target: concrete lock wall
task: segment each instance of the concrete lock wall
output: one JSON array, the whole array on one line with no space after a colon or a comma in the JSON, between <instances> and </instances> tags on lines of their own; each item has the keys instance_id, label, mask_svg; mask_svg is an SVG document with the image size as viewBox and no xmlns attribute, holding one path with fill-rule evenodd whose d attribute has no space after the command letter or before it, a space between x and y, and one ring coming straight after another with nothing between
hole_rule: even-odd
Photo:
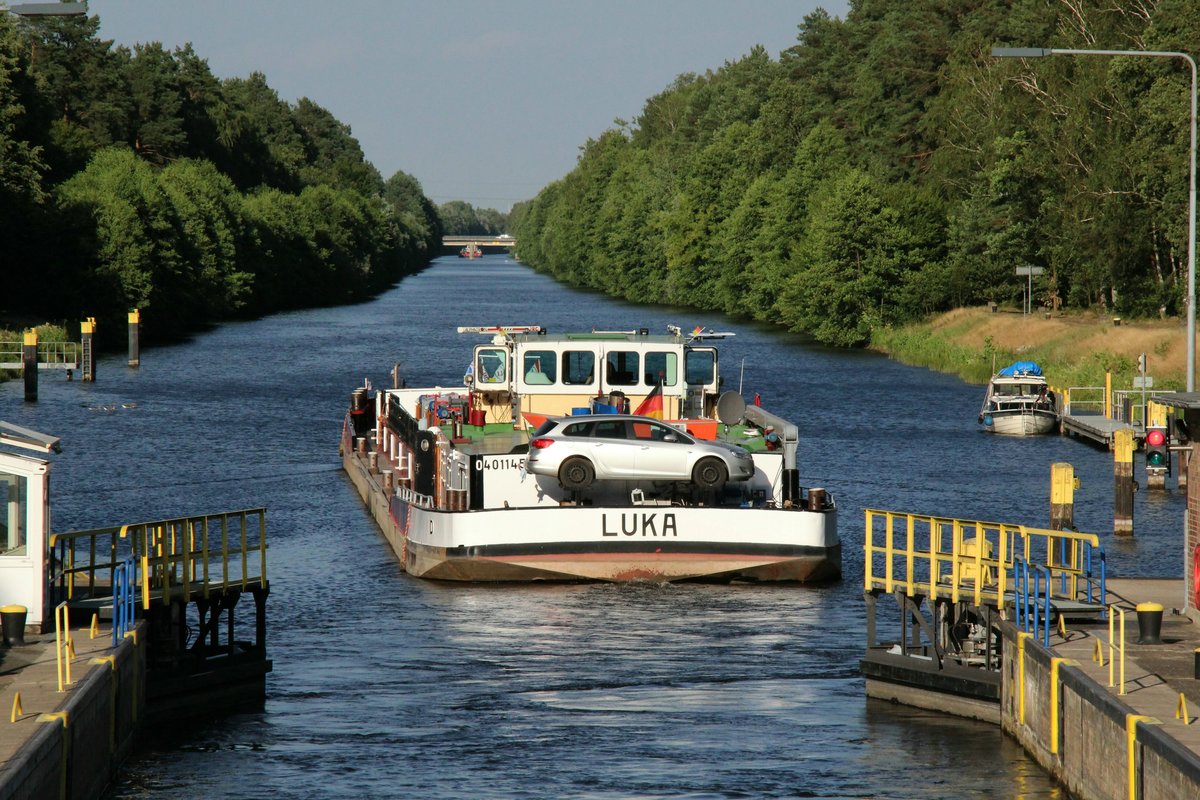
<instances>
[{"instance_id":1,"label":"concrete lock wall","mask_svg":"<svg viewBox=\"0 0 1200 800\"><path fill-rule=\"evenodd\" d=\"M99 797L135 745L139 722L145 717L144 648L136 645L134 637L127 637L110 654L113 661L101 660L97 663L76 662L72 670L86 671L73 685L61 710L66 717L43 714L30 721L37 726L0 771L0 800L37 800L62 797L83 800ZM138 623L137 636L142 636L144 623Z\"/></svg>"},{"instance_id":2,"label":"concrete lock wall","mask_svg":"<svg viewBox=\"0 0 1200 800\"><path fill-rule=\"evenodd\" d=\"M1018 630L1009 623L1003 623L1002 726L1048 771L1056 777L1074 796L1086 800L1127 800L1130 796L1127 720L1137 712L1074 666L1059 661L1055 680L1058 706L1057 743L1052 743L1052 653L1030 637L1024 637L1023 656L1018 645ZM1137 725L1134 752L1135 797L1190 800L1200 797L1200 762L1196 755L1155 725ZM1024 724L1020 717L1022 673L1024 685Z\"/></svg>"}]
</instances>

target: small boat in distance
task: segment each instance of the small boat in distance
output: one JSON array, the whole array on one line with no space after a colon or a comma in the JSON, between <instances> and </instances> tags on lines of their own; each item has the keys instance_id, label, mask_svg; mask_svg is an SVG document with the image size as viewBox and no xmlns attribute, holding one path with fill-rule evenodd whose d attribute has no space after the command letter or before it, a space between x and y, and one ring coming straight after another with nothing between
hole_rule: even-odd
<instances>
[{"instance_id":1,"label":"small boat in distance","mask_svg":"<svg viewBox=\"0 0 1200 800\"><path fill-rule=\"evenodd\" d=\"M472 259L481 257L483 254L482 250L473 242L462 248L459 253L459 258L465 258Z\"/></svg>"},{"instance_id":2,"label":"small boat in distance","mask_svg":"<svg viewBox=\"0 0 1200 800\"><path fill-rule=\"evenodd\" d=\"M1056 401L1038 364L1031 361L1018 361L1000 370L990 381L978 419L987 431L1008 435L1036 435L1051 432L1059 421Z\"/></svg>"}]
</instances>

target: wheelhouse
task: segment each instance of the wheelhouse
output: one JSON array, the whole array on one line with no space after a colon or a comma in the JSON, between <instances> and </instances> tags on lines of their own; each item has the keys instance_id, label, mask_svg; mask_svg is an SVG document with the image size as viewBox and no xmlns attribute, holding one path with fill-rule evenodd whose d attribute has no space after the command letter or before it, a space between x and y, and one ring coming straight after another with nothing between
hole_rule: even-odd
<instances>
[{"instance_id":1,"label":"wheelhouse","mask_svg":"<svg viewBox=\"0 0 1200 800\"><path fill-rule=\"evenodd\" d=\"M716 348L704 344L700 332L687 336L674 327L668 335L653 335L645 328L635 331L599 331L552 335L537 326L490 328L482 327L460 328L459 332L492 334L491 342L475 346L465 381L485 405L496 409L510 407L510 419L519 414L564 415L588 407L593 398L606 397L617 412L631 411L653 393L661 393L664 417L711 416L720 392L719 360Z\"/></svg>"}]
</instances>

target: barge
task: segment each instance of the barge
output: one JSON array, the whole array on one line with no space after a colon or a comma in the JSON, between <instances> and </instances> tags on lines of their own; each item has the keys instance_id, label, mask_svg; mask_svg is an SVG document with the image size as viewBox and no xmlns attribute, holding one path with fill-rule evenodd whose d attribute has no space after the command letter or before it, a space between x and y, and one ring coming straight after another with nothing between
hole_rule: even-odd
<instances>
[{"instance_id":1,"label":"barge","mask_svg":"<svg viewBox=\"0 0 1200 800\"><path fill-rule=\"evenodd\" d=\"M671 325L665 335L651 335L647 329L551 335L538 326L458 328L460 334L485 335L486 341L473 347L461 387L407 388L393 372L394 388L374 391L368 385L354 390L341 437L343 464L405 569L411 576L458 581L826 581L842 576L835 498L823 488L800 485L797 426L721 387L718 352L710 340L730 335L699 329L686 333ZM530 444L539 428L568 416L625 418L631 440L639 419L671 427L670 441L681 451L716 442L743 452L754 462L749 479L712 481L711 468L692 475L666 476L639 468L637 443L598 438L600 427L583 429L594 458L629 458L633 471L621 479L597 479L583 486L561 475L532 474L526 467Z\"/></svg>"}]
</instances>

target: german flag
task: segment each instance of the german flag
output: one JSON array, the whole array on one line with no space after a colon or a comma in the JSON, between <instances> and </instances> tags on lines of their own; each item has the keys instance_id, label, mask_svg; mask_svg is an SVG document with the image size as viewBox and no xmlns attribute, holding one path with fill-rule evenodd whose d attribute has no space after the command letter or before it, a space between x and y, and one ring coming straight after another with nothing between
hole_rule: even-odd
<instances>
[{"instance_id":1,"label":"german flag","mask_svg":"<svg viewBox=\"0 0 1200 800\"><path fill-rule=\"evenodd\" d=\"M663 406L663 394L662 396L663 384L661 378L652 391L638 407L633 414L651 417L658 419L663 419L664 415Z\"/></svg>"}]
</instances>

